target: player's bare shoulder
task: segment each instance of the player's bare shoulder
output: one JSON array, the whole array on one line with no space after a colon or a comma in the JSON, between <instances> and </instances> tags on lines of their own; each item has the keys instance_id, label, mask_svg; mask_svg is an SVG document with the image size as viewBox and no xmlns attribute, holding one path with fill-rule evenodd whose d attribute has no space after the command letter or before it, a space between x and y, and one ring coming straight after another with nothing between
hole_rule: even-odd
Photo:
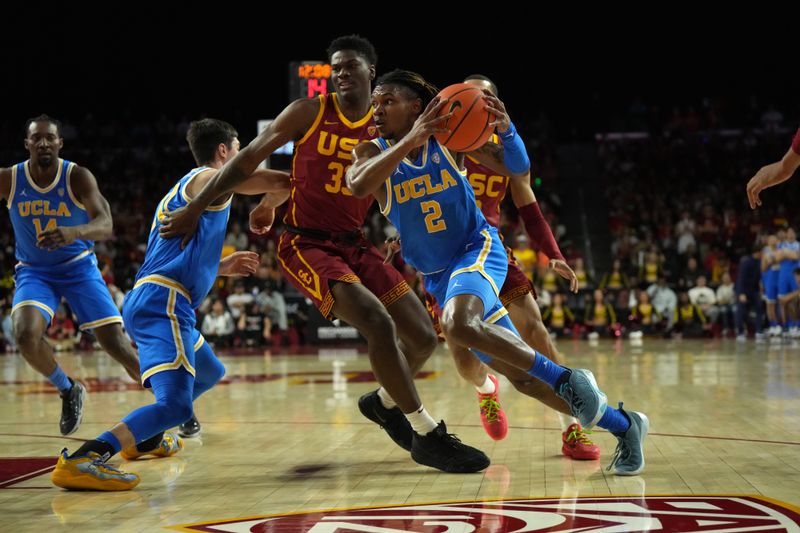
<instances>
[{"instance_id":1,"label":"player's bare shoulder","mask_svg":"<svg viewBox=\"0 0 800 533\"><path fill-rule=\"evenodd\" d=\"M283 119L292 124L293 128L293 136L295 140L299 139L304 136L313 125L322 109L323 101L323 97L315 97L313 98L303 98L295 101L288 105L280 115L276 121Z\"/></svg>"},{"instance_id":2,"label":"player's bare shoulder","mask_svg":"<svg viewBox=\"0 0 800 533\"><path fill-rule=\"evenodd\" d=\"M73 167L69 172L69 186L72 192L80 199L98 189L97 181L93 173L86 167L73 163Z\"/></svg>"}]
</instances>

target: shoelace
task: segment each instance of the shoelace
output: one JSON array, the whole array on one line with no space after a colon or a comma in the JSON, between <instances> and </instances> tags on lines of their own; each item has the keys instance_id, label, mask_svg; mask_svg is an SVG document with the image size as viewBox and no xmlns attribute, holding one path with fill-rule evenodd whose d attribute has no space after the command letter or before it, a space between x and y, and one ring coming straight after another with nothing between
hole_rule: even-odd
<instances>
[{"instance_id":1,"label":"shoelace","mask_svg":"<svg viewBox=\"0 0 800 533\"><path fill-rule=\"evenodd\" d=\"M125 473L108 464L103 461L102 457L98 454L91 454L87 457L89 457L93 466L101 471L105 471L112 474L125 475Z\"/></svg>"},{"instance_id":2,"label":"shoelace","mask_svg":"<svg viewBox=\"0 0 800 533\"><path fill-rule=\"evenodd\" d=\"M573 439L582 444L594 445L594 442L589 439L588 434L593 432L590 430L579 429L575 428L567 436L568 441Z\"/></svg>"},{"instance_id":3,"label":"shoelace","mask_svg":"<svg viewBox=\"0 0 800 533\"><path fill-rule=\"evenodd\" d=\"M461 441L456 434L446 433L448 432L443 432L440 436L441 440L450 446L454 448L458 448L463 445Z\"/></svg>"},{"instance_id":4,"label":"shoelace","mask_svg":"<svg viewBox=\"0 0 800 533\"><path fill-rule=\"evenodd\" d=\"M613 455L610 463L606 470L611 471L617 464L617 463L622 461L627 460L630 455L630 450L624 440L620 440L617 446Z\"/></svg>"},{"instance_id":5,"label":"shoelace","mask_svg":"<svg viewBox=\"0 0 800 533\"><path fill-rule=\"evenodd\" d=\"M613 455L610 463L606 470L611 471L617 464L617 463L628 459L631 453L631 451L624 439L620 439ZM618 409L623 412L623 402L620 401L618 404Z\"/></svg>"},{"instance_id":6,"label":"shoelace","mask_svg":"<svg viewBox=\"0 0 800 533\"><path fill-rule=\"evenodd\" d=\"M585 403L583 399L579 396L575 395L574 389L567 383L563 383L561 390L561 395L568 404L574 416L578 416L583 411Z\"/></svg>"},{"instance_id":7,"label":"shoelace","mask_svg":"<svg viewBox=\"0 0 800 533\"><path fill-rule=\"evenodd\" d=\"M498 412L501 408L500 404L496 400L493 396L489 396L480 400L479 405L482 411L485 413L487 421L494 422L498 420Z\"/></svg>"}]
</instances>

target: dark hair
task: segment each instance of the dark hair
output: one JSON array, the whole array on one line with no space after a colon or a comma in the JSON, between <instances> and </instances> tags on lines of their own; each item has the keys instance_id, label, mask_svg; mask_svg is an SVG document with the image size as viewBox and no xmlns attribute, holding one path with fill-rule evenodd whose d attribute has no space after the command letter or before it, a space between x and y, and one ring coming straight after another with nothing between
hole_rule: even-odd
<instances>
[{"instance_id":1,"label":"dark hair","mask_svg":"<svg viewBox=\"0 0 800 533\"><path fill-rule=\"evenodd\" d=\"M218 145L222 143L231 149L233 140L238 137L238 133L233 126L226 122L216 119L206 118L201 120L193 121L190 125L186 137L193 155L197 164L200 165L213 162Z\"/></svg>"},{"instance_id":2,"label":"dark hair","mask_svg":"<svg viewBox=\"0 0 800 533\"><path fill-rule=\"evenodd\" d=\"M439 92L438 88L424 79L420 74L410 71L396 69L379 77L375 86L384 85L398 85L409 90L417 97L421 99L423 108L427 106Z\"/></svg>"},{"instance_id":3,"label":"dark hair","mask_svg":"<svg viewBox=\"0 0 800 533\"><path fill-rule=\"evenodd\" d=\"M42 114L36 117L28 119L25 124L25 136L27 139L28 132L31 124L39 122L47 122L56 126L59 138L61 135L62 125L60 121L46 114Z\"/></svg>"},{"instance_id":4,"label":"dark hair","mask_svg":"<svg viewBox=\"0 0 800 533\"><path fill-rule=\"evenodd\" d=\"M346 50L350 50L354 51L366 60L369 65L376 65L378 60L377 54L375 48L369 40L356 34L341 36L336 38L331 42L326 51L329 62L335 52Z\"/></svg>"},{"instance_id":5,"label":"dark hair","mask_svg":"<svg viewBox=\"0 0 800 533\"><path fill-rule=\"evenodd\" d=\"M465 82L469 80L480 80L485 81L489 83L491 92L495 96L499 95L498 89L495 83L489 78L483 75L479 74L473 74L464 78Z\"/></svg>"}]
</instances>

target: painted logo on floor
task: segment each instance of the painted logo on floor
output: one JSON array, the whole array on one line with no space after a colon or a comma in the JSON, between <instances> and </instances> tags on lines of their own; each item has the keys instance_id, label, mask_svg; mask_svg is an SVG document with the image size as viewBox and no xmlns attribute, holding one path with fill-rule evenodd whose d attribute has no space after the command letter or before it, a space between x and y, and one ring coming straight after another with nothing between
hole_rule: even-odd
<instances>
[{"instance_id":1,"label":"painted logo on floor","mask_svg":"<svg viewBox=\"0 0 800 533\"><path fill-rule=\"evenodd\" d=\"M800 532L800 514L780 502L749 496L675 496L671 497L625 497L558 499L532 499L397 506L284 515L277 515L173 526L182 531L276 533L283 532L334 533L438 533L591 532L595 533L680 532L726 533L763 531L778 532Z\"/></svg>"},{"instance_id":2,"label":"painted logo on floor","mask_svg":"<svg viewBox=\"0 0 800 533\"><path fill-rule=\"evenodd\" d=\"M0 489L9 487L26 480L39 476L52 470L57 462L58 457L26 457L20 458L4 457L0 457Z\"/></svg>"}]
</instances>

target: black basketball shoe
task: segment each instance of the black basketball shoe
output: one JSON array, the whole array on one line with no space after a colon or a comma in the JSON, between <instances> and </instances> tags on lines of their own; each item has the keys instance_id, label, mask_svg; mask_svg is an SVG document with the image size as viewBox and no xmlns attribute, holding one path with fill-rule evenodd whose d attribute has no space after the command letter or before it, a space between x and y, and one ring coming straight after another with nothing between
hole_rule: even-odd
<instances>
[{"instance_id":1,"label":"black basketball shoe","mask_svg":"<svg viewBox=\"0 0 800 533\"><path fill-rule=\"evenodd\" d=\"M408 451L412 450L413 431L409 422L398 407L388 409L383 406L376 390L366 394L361 397L358 402L358 406L360 411L364 416L377 424L384 429L393 441L402 448Z\"/></svg>"}]
</instances>

